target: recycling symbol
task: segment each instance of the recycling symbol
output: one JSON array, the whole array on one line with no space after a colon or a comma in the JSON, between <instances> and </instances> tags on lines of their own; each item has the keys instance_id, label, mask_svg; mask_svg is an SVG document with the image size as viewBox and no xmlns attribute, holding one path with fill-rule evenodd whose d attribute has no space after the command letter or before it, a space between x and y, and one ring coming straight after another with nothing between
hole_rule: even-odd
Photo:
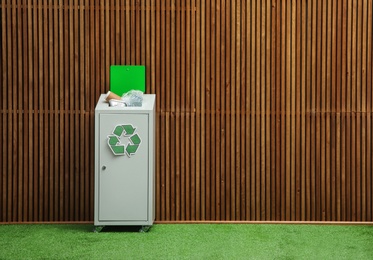
<instances>
[{"instance_id":1,"label":"recycling symbol","mask_svg":"<svg viewBox=\"0 0 373 260\"><path fill-rule=\"evenodd\" d=\"M132 124L124 124L122 125L116 125L111 135L107 135L107 142L114 155L126 155L129 157L132 155L136 154L137 151L141 142L140 136L135 132L136 128L134 128ZM123 141L128 140L127 143Z\"/></svg>"}]
</instances>

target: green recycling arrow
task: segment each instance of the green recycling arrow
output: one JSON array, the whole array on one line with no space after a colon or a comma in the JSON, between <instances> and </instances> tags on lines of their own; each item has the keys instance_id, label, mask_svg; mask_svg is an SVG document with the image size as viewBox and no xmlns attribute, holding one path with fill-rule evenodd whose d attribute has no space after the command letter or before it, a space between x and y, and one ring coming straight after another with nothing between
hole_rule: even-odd
<instances>
[{"instance_id":1,"label":"green recycling arrow","mask_svg":"<svg viewBox=\"0 0 373 260\"><path fill-rule=\"evenodd\" d=\"M119 125L117 126L116 126L113 132L113 134L115 134L117 136L121 136L124 130L123 126Z\"/></svg>"},{"instance_id":2,"label":"green recycling arrow","mask_svg":"<svg viewBox=\"0 0 373 260\"><path fill-rule=\"evenodd\" d=\"M135 128L130 124L126 125L122 125L123 128L125 132L125 136L127 136L132 135L135 131L136 128Z\"/></svg>"},{"instance_id":3,"label":"green recycling arrow","mask_svg":"<svg viewBox=\"0 0 373 260\"><path fill-rule=\"evenodd\" d=\"M134 155L136 152L139 146L140 145L134 145L128 144L126 148L126 151L128 155Z\"/></svg>"},{"instance_id":4,"label":"green recycling arrow","mask_svg":"<svg viewBox=\"0 0 373 260\"><path fill-rule=\"evenodd\" d=\"M108 136L109 140L108 141L109 146L111 146L115 145L120 142L117 136L113 135Z\"/></svg>"},{"instance_id":5,"label":"green recycling arrow","mask_svg":"<svg viewBox=\"0 0 373 260\"><path fill-rule=\"evenodd\" d=\"M120 141L118 137L114 135L109 135L108 138L108 144L110 148L115 155L124 155L125 153L125 146L120 144Z\"/></svg>"},{"instance_id":6,"label":"green recycling arrow","mask_svg":"<svg viewBox=\"0 0 373 260\"><path fill-rule=\"evenodd\" d=\"M131 135L130 139L132 143L132 144L137 145L138 145L142 142L141 141L140 137L136 134L132 136Z\"/></svg>"},{"instance_id":7,"label":"green recycling arrow","mask_svg":"<svg viewBox=\"0 0 373 260\"><path fill-rule=\"evenodd\" d=\"M125 154L125 150L124 145L119 145L115 146L111 146L111 149L115 155L123 155Z\"/></svg>"}]
</instances>

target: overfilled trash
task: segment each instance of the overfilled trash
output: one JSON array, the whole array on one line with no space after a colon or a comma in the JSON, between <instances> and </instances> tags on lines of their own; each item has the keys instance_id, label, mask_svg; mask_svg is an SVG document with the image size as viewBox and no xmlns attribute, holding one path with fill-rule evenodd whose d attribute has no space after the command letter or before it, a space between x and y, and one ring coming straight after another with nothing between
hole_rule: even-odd
<instances>
[{"instance_id":1,"label":"overfilled trash","mask_svg":"<svg viewBox=\"0 0 373 260\"><path fill-rule=\"evenodd\" d=\"M142 106L143 96L143 92L138 90L130 90L129 92L125 93L124 93L122 97L120 97L114 93L109 91L106 96L105 100L109 103L109 106L128 107L140 107Z\"/></svg>"}]
</instances>

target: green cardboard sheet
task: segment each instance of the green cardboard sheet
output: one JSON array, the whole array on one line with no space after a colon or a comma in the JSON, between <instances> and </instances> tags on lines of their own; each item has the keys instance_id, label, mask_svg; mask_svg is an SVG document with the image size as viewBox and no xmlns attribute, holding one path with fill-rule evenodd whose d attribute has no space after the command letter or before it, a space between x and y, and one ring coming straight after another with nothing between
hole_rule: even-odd
<instances>
[{"instance_id":1,"label":"green cardboard sheet","mask_svg":"<svg viewBox=\"0 0 373 260\"><path fill-rule=\"evenodd\" d=\"M145 93L145 66L129 65L111 65L110 68L110 91L120 96L127 92L131 90L139 90Z\"/></svg>"}]
</instances>

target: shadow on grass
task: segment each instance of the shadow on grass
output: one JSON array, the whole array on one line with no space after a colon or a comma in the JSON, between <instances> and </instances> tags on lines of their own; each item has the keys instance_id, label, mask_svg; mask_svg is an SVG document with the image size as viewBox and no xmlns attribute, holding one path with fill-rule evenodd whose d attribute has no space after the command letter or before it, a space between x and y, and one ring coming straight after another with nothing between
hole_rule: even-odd
<instances>
[{"instance_id":1,"label":"shadow on grass","mask_svg":"<svg viewBox=\"0 0 373 260\"><path fill-rule=\"evenodd\" d=\"M114 232L118 232L133 233L137 233L141 231L142 226L104 226L100 232L109 232L107 233Z\"/></svg>"}]
</instances>

